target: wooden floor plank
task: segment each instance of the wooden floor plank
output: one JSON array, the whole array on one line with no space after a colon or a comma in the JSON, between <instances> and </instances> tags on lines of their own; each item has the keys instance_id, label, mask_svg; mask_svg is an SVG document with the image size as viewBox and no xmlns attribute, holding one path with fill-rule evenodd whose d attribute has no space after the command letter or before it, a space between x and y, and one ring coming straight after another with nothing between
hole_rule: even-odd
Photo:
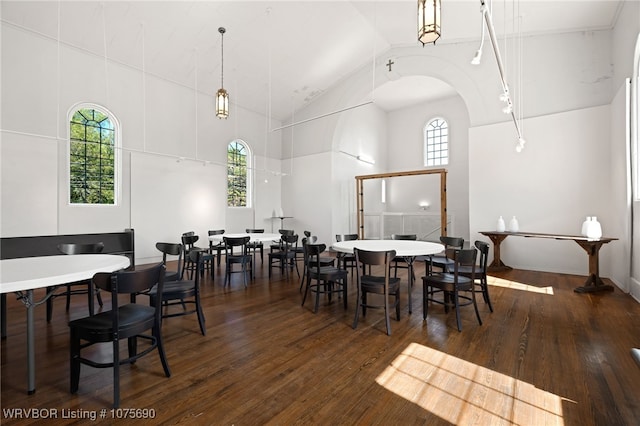
<instances>
[{"instance_id":1,"label":"wooden floor plank","mask_svg":"<svg viewBox=\"0 0 640 426\"><path fill-rule=\"evenodd\" d=\"M267 268L257 264L256 277L246 290L239 277L234 276L231 287L223 288L222 268L216 270L214 282L207 274L202 289L207 335L201 336L195 315L167 319L162 327L172 378L164 377L157 353L140 359L135 365L122 367L121 407L154 409L157 423L174 424L493 424L635 425L640 417L640 366L634 362L629 350L639 345L640 304L618 290L597 294L576 294L572 289L583 284L585 277L518 270L500 272L489 277L494 312L479 298L483 326L478 324L472 307L462 308L463 332L457 332L454 312L445 314L441 306L431 305L426 323L422 319L421 282L412 290L413 314L408 314L406 285L403 289L401 321L391 320L392 336L386 336L382 311L370 310L355 330L351 327L355 311L355 288L350 283L349 308L345 312L340 299L322 300L317 314L313 314L313 297L302 306L297 274L286 279L277 272L270 283ZM92 411L111 407L113 386L111 370L83 366L78 395L69 394L68 320L86 315L86 298L74 297L70 313L64 313L64 301L55 301L53 322L46 324L44 306L36 307L36 395L26 395L25 308L9 294L8 301L8 337L1 344L1 424L36 424L37 419L16 419L6 409L57 409L60 418L63 409ZM111 346L105 345L98 354L108 358ZM72 420L59 418L48 423L67 424Z\"/></svg>"}]
</instances>

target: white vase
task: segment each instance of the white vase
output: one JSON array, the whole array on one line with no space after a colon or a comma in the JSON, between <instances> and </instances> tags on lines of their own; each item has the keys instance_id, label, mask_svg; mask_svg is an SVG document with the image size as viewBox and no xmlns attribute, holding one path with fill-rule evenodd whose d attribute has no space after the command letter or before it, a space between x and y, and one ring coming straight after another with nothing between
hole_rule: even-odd
<instances>
[{"instance_id":1,"label":"white vase","mask_svg":"<svg viewBox=\"0 0 640 426\"><path fill-rule=\"evenodd\" d=\"M505 222L502 216L499 216L499 218L496 225L496 231L499 232L505 232L506 228Z\"/></svg>"},{"instance_id":2,"label":"white vase","mask_svg":"<svg viewBox=\"0 0 640 426\"><path fill-rule=\"evenodd\" d=\"M513 216L509 223L509 231L512 232L519 232L519 224L517 218L514 216Z\"/></svg>"},{"instance_id":3,"label":"white vase","mask_svg":"<svg viewBox=\"0 0 640 426\"><path fill-rule=\"evenodd\" d=\"M587 232L589 225L590 220L591 222L591 217L587 216L585 221L583 222L581 230L581 235L583 236L587 236Z\"/></svg>"},{"instance_id":4,"label":"white vase","mask_svg":"<svg viewBox=\"0 0 640 426\"><path fill-rule=\"evenodd\" d=\"M586 236L590 239L598 239L602 237L602 230L601 225L597 219L597 217L593 216L595 217L592 217L587 228L587 234Z\"/></svg>"}]
</instances>

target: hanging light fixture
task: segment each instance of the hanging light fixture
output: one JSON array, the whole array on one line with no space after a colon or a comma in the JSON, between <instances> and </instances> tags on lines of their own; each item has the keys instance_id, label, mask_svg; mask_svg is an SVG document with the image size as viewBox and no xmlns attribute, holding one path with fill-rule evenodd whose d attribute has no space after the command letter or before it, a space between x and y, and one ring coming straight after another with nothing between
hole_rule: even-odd
<instances>
[{"instance_id":1,"label":"hanging light fixture","mask_svg":"<svg viewBox=\"0 0 640 426\"><path fill-rule=\"evenodd\" d=\"M225 119L229 117L229 96L223 85L224 73L223 67L224 65L224 55L223 51L224 41L224 34L227 30L223 27L219 27L218 30L221 35L221 88L217 91L216 96L216 117Z\"/></svg>"},{"instance_id":2,"label":"hanging light fixture","mask_svg":"<svg viewBox=\"0 0 640 426\"><path fill-rule=\"evenodd\" d=\"M440 24L440 0L418 0L418 39L422 44L423 46L428 43L435 43L441 35Z\"/></svg>"}]
</instances>

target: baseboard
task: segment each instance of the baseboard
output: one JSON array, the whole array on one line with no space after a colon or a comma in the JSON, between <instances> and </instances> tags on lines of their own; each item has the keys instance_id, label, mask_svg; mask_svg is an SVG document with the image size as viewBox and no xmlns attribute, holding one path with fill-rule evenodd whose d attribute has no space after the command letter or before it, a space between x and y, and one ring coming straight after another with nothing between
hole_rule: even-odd
<instances>
[{"instance_id":1,"label":"baseboard","mask_svg":"<svg viewBox=\"0 0 640 426\"><path fill-rule=\"evenodd\" d=\"M630 279L630 286L629 293L636 301L640 303L640 281L632 277Z\"/></svg>"}]
</instances>

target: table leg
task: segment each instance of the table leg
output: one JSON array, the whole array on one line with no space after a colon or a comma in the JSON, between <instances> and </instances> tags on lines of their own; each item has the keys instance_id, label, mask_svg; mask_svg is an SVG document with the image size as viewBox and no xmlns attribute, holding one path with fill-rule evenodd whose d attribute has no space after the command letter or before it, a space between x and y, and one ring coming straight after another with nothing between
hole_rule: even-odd
<instances>
[{"instance_id":1,"label":"table leg","mask_svg":"<svg viewBox=\"0 0 640 426\"><path fill-rule=\"evenodd\" d=\"M599 251L604 243L600 241L591 241L575 240L587 253L589 257L589 275L584 285L585 286L575 288L574 291L578 293L587 293L603 291L613 291L614 289L612 285L605 284L599 275Z\"/></svg>"},{"instance_id":2,"label":"table leg","mask_svg":"<svg viewBox=\"0 0 640 426\"><path fill-rule=\"evenodd\" d=\"M408 308L409 314L412 314L412 298L413 276L414 275L413 270L413 265L415 258L416 257L406 257L405 259L407 263L408 267Z\"/></svg>"},{"instance_id":3,"label":"table leg","mask_svg":"<svg viewBox=\"0 0 640 426\"><path fill-rule=\"evenodd\" d=\"M3 293L0 296L0 335L2 339L6 339L7 334L6 319L6 295L7 294Z\"/></svg>"},{"instance_id":4,"label":"table leg","mask_svg":"<svg viewBox=\"0 0 640 426\"><path fill-rule=\"evenodd\" d=\"M27 290L26 296L26 300L23 300L27 309L27 370L28 394L31 395L35 393L35 351L34 310L35 306L33 298L33 290Z\"/></svg>"},{"instance_id":5,"label":"table leg","mask_svg":"<svg viewBox=\"0 0 640 426\"><path fill-rule=\"evenodd\" d=\"M500 246L502 241L509 235L507 234L492 234L488 235L493 244L493 258L492 263L488 266L488 270L493 272L509 270L512 268L504 264L501 260Z\"/></svg>"}]
</instances>

